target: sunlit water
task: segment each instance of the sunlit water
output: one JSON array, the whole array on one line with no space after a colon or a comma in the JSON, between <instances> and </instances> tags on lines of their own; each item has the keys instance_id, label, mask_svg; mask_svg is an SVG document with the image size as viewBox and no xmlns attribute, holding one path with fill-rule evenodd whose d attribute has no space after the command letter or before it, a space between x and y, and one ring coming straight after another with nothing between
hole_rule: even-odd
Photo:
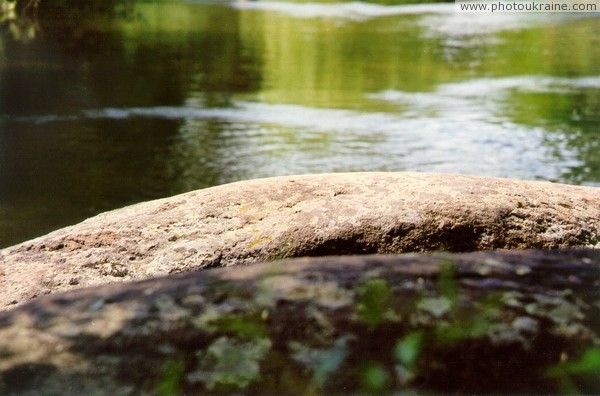
<instances>
[{"instance_id":1,"label":"sunlit water","mask_svg":"<svg viewBox=\"0 0 600 396\"><path fill-rule=\"evenodd\" d=\"M0 47L0 129L0 246L6 246L112 208L194 189L245 179L289 174L352 171L416 171L451 172L600 185L599 125L600 121L600 19L591 14L455 14L453 3L390 5L357 2L334 3L254 1L225 3L191 1L136 5L136 19L80 31L76 39L55 40L47 31L44 41L15 42L6 31Z\"/></svg>"}]
</instances>

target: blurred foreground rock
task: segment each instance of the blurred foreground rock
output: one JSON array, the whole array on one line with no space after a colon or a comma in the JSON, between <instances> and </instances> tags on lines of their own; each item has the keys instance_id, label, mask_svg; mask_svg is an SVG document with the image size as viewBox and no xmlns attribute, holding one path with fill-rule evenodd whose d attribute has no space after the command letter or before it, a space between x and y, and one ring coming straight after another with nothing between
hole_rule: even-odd
<instances>
[{"instance_id":1,"label":"blurred foreground rock","mask_svg":"<svg viewBox=\"0 0 600 396\"><path fill-rule=\"evenodd\" d=\"M553 248L575 246L598 246L600 231L600 189L548 183L446 174L398 173L351 173L280 177L234 183L131 206L100 215L76 225L0 251L0 310L5 310L44 294L103 283L141 279L158 275L205 268L252 263L290 257L347 254L418 252L439 250L468 251L494 249Z\"/></svg>"},{"instance_id":2,"label":"blurred foreground rock","mask_svg":"<svg viewBox=\"0 0 600 396\"><path fill-rule=\"evenodd\" d=\"M258 394L341 394L408 389L447 393L496 394L600 393L600 250L538 251L447 253L415 255L306 258L234 268L211 269L129 283L107 285L43 297L0 315L0 395L202 395L215 393Z\"/></svg>"}]
</instances>

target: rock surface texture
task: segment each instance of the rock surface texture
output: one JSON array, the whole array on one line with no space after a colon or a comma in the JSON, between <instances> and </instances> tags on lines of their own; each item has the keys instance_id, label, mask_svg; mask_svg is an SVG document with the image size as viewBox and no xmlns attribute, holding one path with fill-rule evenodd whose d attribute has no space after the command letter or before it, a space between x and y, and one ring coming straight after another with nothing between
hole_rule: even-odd
<instances>
[{"instance_id":1,"label":"rock surface texture","mask_svg":"<svg viewBox=\"0 0 600 396\"><path fill-rule=\"evenodd\" d=\"M600 189L549 183L446 174L396 173L350 173L280 177L240 182L191 192L169 198L139 204L102 214L75 225L0 251L0 310L5 310L45 294L109 282L134 280L195 269L246 264L290 257L435 251L468 251L494 249L551 248L578 246L598 246L600 238Z\"/></svg>"},{"instance_id":2,"label":"rock surface texture","mask_svg":"<svg viewBox=\"0 0 600 396\"><path fill-rule=\"evenodd\" d=\"M204 395L217 393L238 394L378 394L407 389L450 394L598 394L600 390L600 250L589 250L450 253L306 258L234 268L211 269L129 283L105 285L46 296L0 315L0 395Z\"/></svg>"}]
</instances>

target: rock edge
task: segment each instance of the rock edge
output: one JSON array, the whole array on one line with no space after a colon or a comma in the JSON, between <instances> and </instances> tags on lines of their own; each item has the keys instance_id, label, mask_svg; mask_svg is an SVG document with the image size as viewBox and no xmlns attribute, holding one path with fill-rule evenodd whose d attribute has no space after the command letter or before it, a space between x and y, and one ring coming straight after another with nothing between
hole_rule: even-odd
<instances>
[{"instance_id":1,"label":"rock edge","mask_svg":"<svg viewBox=\"0 0 600 396\"><path fill-rule=\"evenodd\" d=\"M347 173L280 177L239 182L191 192L164 199L142 203L102 214L75 225L0 251L0 310L8 309L45 294L104 283L135 280L166 274L212 267L239 265L290 257L353 254L420 252L436 250L465 251L496 249L553 248L576 246L600 246L600 189L551 183L449 174L403 173Z\"/></svg>"}]
</instances>

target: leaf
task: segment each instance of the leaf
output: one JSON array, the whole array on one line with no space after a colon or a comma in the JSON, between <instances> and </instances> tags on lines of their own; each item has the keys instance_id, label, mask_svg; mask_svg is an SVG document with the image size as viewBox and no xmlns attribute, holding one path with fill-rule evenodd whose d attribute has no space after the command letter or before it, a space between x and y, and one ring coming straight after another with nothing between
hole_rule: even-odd
<instances>
[{"instance_id":1,"label":"leaf","mask_svg":"<svg viewBox=\"0 0 600 396\"><path fill-rule=\"evenodd\" d=\"M218 331L231 335L248 339L253 339L264 338L267 332L264 324L261 320L251 316L225 315L209 322L208 325L213 327Z\"/></svg>"},{"instance_id":2,"label":"leaf","mask_svg":"<svg viewBox=\"0 0 600 396\"><path fill-rule=\"evenodd\" d=\"M420 331L412 332L397 342L397 343L394 349L394 356L396 360L404 365L409 367L414 365L420 355L423 346L424 334Z\"/></svg>"},{"instance_id":3,"label":"leaf","mask_svg":"<svg viewBox=\"0 0 600 396\"><path fill-rule=\"evenodd\" d=\"M384 313L389 306L391 295L391 289L387 281L380 279L371 279L364 284L358 291L359 302L357 307L358 312L362 319L371 329L377 327L383 321Z\"/></svg>"},{"instance_id":4,"label":"leaf","mask_svg":"<svg viewBox=\"0 0 600 396\"><path fill-rule=\"evenodd\" d=\"M439 288L441 293L443 297L447 299L453 307L457 303L458 299L458 288L457 283L455 278L456 272L456 267L452 260L447 260L441 265L438 283Z\"/></svg>"},{"instance_id":5,"label":"leaf","mask_svg":"<svg viewBox=\"0 0 600 396\"><path fill-rule=\"evenodd\" d=\"M158 394L162 396L169 396L181 394L181 383L185 370L185 363L182 359L168 360L163 367L157 389Z\"/></svg>"},{"instance_id":6,"label":"leaf","mask_svg":"<svg viewBox=\"0 0 600 396\"><path fill-rule=\"evenodd\" d=\"M590 348L585 351L583 355L579 360L568 362L563 362L548 368L547 374L552 377L558 377L566 375L571 375L594 374L600 375L600 348Z\"/></svg>"},{"instance_id":7,"label":"leaf","mask_svg":"<svg viewBox=\"0 0 600 396\"><path fill-rule=\"evenodd\" d=\"M363 386L367 389L371 391L379 391L384 389L389 385L390 376L388 372L381 364L375 363L370 363L364 370L362 374L362 378Z\"/></svg>"}]
</instances>

